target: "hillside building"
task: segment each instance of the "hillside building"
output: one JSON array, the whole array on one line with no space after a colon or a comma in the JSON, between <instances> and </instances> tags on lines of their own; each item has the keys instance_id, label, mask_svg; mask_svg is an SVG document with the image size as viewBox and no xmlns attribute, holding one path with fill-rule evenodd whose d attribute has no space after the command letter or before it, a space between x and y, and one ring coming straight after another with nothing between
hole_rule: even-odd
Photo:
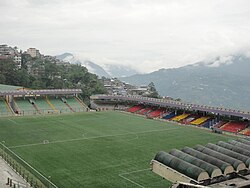
<instances>
[{"instance_id":1,"label":"hillside building","mask_svg":"<svg viewBox=\"0 0 250 188\"><path fill-rule=\"evenodd\" d=\"M6 59L11 58L15 63L17 68L21 68L21 64L22 60L21 52L19 52L17 47L15 47L13 48L5 44L1 44L3 45L0 45L0 59Z\"/></svg>"},{"instance_id":2,"label":"hillside building","mask_svg":"<svg viewBox=\"0 0 250 188\"><path fill-rule=\"evenodd\" d=\"M28 49L27 50L27 54L29 54L32 58L39 57L41 56L40 52L38 52L40 51L35 48L30 48Z\"/></svg>"}]
</instances>

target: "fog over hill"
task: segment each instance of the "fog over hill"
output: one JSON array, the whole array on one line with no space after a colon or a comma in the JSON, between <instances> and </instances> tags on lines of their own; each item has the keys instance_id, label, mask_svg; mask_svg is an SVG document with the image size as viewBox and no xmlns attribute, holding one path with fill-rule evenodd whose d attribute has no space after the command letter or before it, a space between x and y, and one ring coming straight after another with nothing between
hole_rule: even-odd
<instances>
[{"instance_id":1,"label":"fog over hill","mask_svg":"<svg viewBox=\"0 0 250 188\"><path fill-rule=\"evenodd\" d=\"M59 58L58 59L65 61L63 62L68 62L74 64L80 64L88 69L89 72L96 74L100 77L104 76L105 77L119 77L130 76L138 73L137 71L129 66L122 65L116 64L117 65L111 64L105 64L102 66L98 65L98 64L91 61L87 59L77 57L74 55L70 53L64 53L55 57Z\"/></svg>"},{"instance_id":2,"label":"fog over hill","mask_svg":"<svg viewBox=\"0 0 250 188\"><path fill-rule=\"evenodd\" d=\"M250 58L240 55L235 56L219 57L207 62L201 62L179 68L169 69L163 69L147 74L138 74L128 77L122 78L120 79L129 83L138 85L147 84L153 81L157 89L162 96L170 96L174 98L180 98L188 102L193 102L201 104L205 104L215 106L222 106L232 108L245 109L250 110L250 62Z\"/></svg>"}]
</instances>

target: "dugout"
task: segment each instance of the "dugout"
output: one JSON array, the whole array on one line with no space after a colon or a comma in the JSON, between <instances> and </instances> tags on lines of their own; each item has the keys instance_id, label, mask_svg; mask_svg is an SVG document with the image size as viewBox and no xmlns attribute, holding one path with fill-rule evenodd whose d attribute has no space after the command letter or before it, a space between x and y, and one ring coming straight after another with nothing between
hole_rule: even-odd
<instances>
[{"instance_id":1,"label":"dugout","mask_svg":"<svg viewBox=\"0 0 250 188\"><path fill-rule=\"evenodd\" d=\"M193 188L197 187L210 188L232 188L246 188L250 187L250 171L248 167L249 165L249 157L250 151L245 149L248 145L245 144L250 140L243 138L239 142L234 140L229 140L228 142L220 141L216 144L209 143L205 146L197 145L193 148L185 147L181 150L173 149L168 153L161 151L157 153L151 163L151 167L153 172L170 181L173 182L173 188Z\"/></svg>"}]
</instances>

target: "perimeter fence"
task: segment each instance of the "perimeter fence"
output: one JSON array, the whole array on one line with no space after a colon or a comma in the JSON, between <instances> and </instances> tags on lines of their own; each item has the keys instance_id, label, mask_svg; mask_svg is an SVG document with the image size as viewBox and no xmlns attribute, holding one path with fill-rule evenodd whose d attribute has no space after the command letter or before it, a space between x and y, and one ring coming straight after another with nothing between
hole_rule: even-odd
<instances>
[{"instance_id":1,"label":"perimeter fence","mask_svg":"<svg viewBox=\"0 0 250 188\"><path fill-rule=\"evenodd\" d=\"M10 149L3 143L0 143L1 147L0 150L0 155L11 168L18 174L23 177L23 178L31 187L38 188L59 188L53 183L52 183L50 179L52 177L46 177L43 175L38 171Z\"/></svg>"}]
</instances>

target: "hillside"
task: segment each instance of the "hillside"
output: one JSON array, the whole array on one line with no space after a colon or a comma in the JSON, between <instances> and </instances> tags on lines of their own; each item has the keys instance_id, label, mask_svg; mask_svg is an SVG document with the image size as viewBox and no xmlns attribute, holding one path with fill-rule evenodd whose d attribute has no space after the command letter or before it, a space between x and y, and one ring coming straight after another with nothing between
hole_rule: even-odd
<instances>
[{"instance_id":1,"label":"hillside","mask_svg":"<svg viewBox=\"0 0 250 188\"><path fill-rule=\"evenodd\" d=\"M152 81L154 82L157 89L162 96L170 96L174 98L180 98L186 101L216 106L222 106L231 108L250 109L250 102L249 98L250 90L250 76L249 72L250 68L250 58L243 56L235 56L225 60L218 58L216 60L208 62L200 62L195 64L173 69L163 69L147 74L138 74L130 77L122 78L121 79L132 84L146 84Z\"/></svg>"},{"instance_id":2,"label":"hillside","mask_svg":"<svg viewBox=\"0 0 250 188\"><path fill-rule=\"evenodd\" d=\"M88 60L83 60L83 61L78 58L76 58L73 54L69 53L65 53L63 54L57 56L55 56L59 59L65 62L68 62L72 64L79 64L87 68L88 70L88 71L101 77L103 76L106 77L111 77L102 67Z\"/></svg>"},{"instance_id":3,"label":"hillside","mask_svg":"<svg viewBox=\"0 0 250 188\"><path fill-rule=\"evenodd\" d=\"M83 90L81 95L85 102L89 102L89 96L98 93L105 93L106 91L102 82L98 79L97 75L88 72L87 68L84 67L77 64L69 64L61 62L59 63L54 62L56 59L50 56L32 57L28 54L22 53L22 66L17 68L16 62L10 57L0 59L0 91L10 90L14 90L23 87L33 89L49 89L74 88L78 88Z\"/></svg>"},{"instance_id":4,"label":"hillside","mask_svg":"<svg viewBox=\"0 0 250 188\"><path fill-rule=\"evenodd\" d=\"M99 77L103 77L103 76L107 78L116 77L121 77L130 76L138 73L136 70L128 66L119 64L105 64L101 66L96 63L92 62L92 61L76 57L76 56L70 53L64 53L55 57L65 62L68 62L72 64L79 64L87 68L89 72L90 72L99 76Z\"/></svg>"}]
</instances>

